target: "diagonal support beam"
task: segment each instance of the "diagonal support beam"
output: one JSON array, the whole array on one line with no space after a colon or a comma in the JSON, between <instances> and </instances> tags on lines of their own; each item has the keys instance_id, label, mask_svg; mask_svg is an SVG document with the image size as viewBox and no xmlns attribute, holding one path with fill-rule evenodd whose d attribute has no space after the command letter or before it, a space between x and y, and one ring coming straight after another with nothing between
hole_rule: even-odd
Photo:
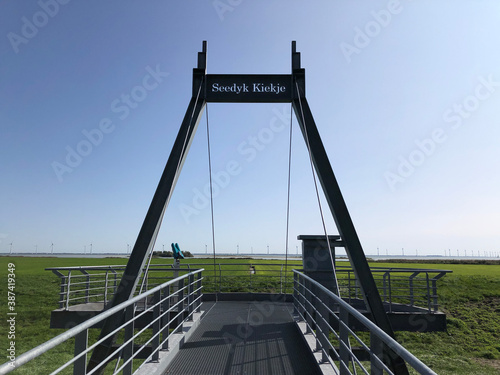
<instances>
[{"instance_id":1,"label":"diagonal support beam","mask_svg":"<svg viewBox=\"0 0 500 375\"><path fill-rule=\"evenodd\" d=\"M314 166L325 195L327 201L344 244L350 261L359 280L365 296L365 298L372 315L377 315L381 311L378 321L385 321L386 315L377 289L367 261L360 242L337 181L328 159L327 155L317 129L306 99L302 98L293 101L293 107L297 117L301 131L304 137L308 141ZM302 110L304 117L302 119Z\"/></svg>"},{"instance_id":2,"label":"diagonal support beam","mask_svg":"<svg viewBox=\"0 0 500 375\"><path fill-rule=\"evenodd\" d=\"M361 244L335 176L306 98L305 91L305 70L301 68L300 53L296 51L296 44L295 40L292 44L292 84L293 88L292 103L300 128L310 152L314 166L338 230L344 244L351 265L360 284L366 306L372 316L373 321L390 336L394 338L394 333L383 304ZM389 348L384 349L384 361L396 375L408 375L408 370L403 359Z\"/></svg>"},{"instance_id":3,"label":"diagonal support beam","mask_svg":"<svg viewBox=\"0 0 500 375\"><path fill-rule=\"evenodd\" d=\"M127 300L134 294L139 278L149 254L153 249L162 220L187 155L206 103L202 97L192 97L163 173L144 221L117 290L109 307L114 307ZM94 349L88 366L90 370L101 364L110 353L115 337L111 337ZM105 320L101 331L100 338L104 337L123 324L124 313ZM95 373L101 374L105 366Z\"/></svg>"},{"instance_id":4,"label":"diagonal support beam","mask_svg":"<svg viewBox=\"0 0 500 375\"><path fill-rule=\"evenodd\" d=\"M339 186L331 166L308 104L304 95L299 95L291 101L302 133L310 150L314 166L340 235L345 245L346 251L357 278L360 283L366 305L372 316L374 322L389 335L394 337L394 332L385 311L382 301L353 223L344 200ZM404 362L395 352L387 352L389 356L387 363L393 370L395 374L409 374Z\"/></svg>"},{"instance_id":5,"label":"diagonal support beam","mask_svg":"<svg viewBox=\"0 0 500 375\"><path fill-rule=\"evenodd\" d=\"M202 112L206 104L204 87L206 74L207 50L207 44L204 40L202 50L198 55L198 63L197 68L193 69L193 93L177 136L142 226L126 267L109 308L116 306L132 297L136 289L141 274L149 255L152 251L161 225L164 214L170 200L201 118ZM89 371L103 364L95 373L99 375L103 373L106 367L103 363L110 354L112 346L116 339L116 334L111 336L95 348L89 361L88 369ZM123 324L125 316L125 311L104 321L99 339L104 338Z\"/></svg>"}]
</instances>

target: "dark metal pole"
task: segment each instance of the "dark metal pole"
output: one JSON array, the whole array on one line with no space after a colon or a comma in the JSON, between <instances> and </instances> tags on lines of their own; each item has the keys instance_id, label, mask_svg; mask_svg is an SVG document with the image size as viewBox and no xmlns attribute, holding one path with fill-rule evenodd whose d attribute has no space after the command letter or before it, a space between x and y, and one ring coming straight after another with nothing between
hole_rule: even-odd
<instances>
[{"instance_id":1,"label":"dark metal pole","mask_svg":"<svg viewBox=\"0 0 500 375\"><path fill-rule=\"evenodd\" d=\"M196 98L192 98L182 125L150 206L133 249L117 290L109 307L114 307L127 300L133 295L148 254L152 251L161 223L164 213L169 201L200 119L202 110L205 104L204 100L200 100L195 104ZM114 340L111 338L95 348L89 363L89 371L101 363L108 355ZM115 316L105 320L101 331L100 338L104 337L122 324L124 316Z\"/></svg>"},{"instance_id":2,"label":"dark metal pole","mask_svg":"<svg viewBox=\"0 0 500 375\"><path fill-rule=\"evenodd\" d=\"M329 160L305 96L305 70L300 67L300 54L296 52L295 41L292 45L292 71L293 95L292 104L302 133L310 150L314 166L323 189L325 196L342 239L345 245L346 252L357 278L360 283L366 305L372 316L374 322L383 330L393 338L394 333L388 317L386 313L372 274L357 234ZM408 374L405 362L393 351L388 353L387 363L396 374Z\"/></svg>"},{"instance_id":3,"label":"dark metal pole","mask_svg":"<svg viewBox=\"0 0 500 375\"><path fill-rule=\"evenodd\" d=\"M203 52L199 53L198 60L198 68L193 71L193 94L181 126L155 193L124 272L109 308L116 306L132 297L134 293L141 273L149 254L152 250L166 209L198 126L206 102L203 88L206 65L206 42L203 42ZM116 334L95 348L90 359L88 369L92 370L104 361L110 353ZM124 313L111 317L104 321L100 336L102 338L109 334L123 323ZM106 366L104 364L96 374L102 374Z\"/></svg>"}]
</instances>

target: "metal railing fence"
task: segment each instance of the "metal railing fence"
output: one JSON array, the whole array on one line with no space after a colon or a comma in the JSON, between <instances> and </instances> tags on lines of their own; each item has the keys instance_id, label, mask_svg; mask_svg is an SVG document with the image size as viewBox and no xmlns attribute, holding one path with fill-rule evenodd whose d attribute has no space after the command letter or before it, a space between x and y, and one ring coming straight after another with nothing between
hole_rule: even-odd
<instances>
[{"instance_id":1,"label":"metal railing fence","mask_svg":"<svg viewBox=\"0 0 500 375\"><path fill-rule=\"evenodd\" d=\"M392 312L393 304L402 304L412 306L416 306L427 309L428 312L437 312L439 307L437 289L437 281L452 271L448 270L392 267L388 268L384 267L370 267L371 271L383 301L387 303L389 307L389 312ZM362 299L362 292L356 278L353 270L349 267L338 267L337 271L340 293L350 304L352 299Z\"/></svg>"},{"instance_id":2,"label":"metal railing fence","mask_svg":"<svg viewBox=\"0 0 500 375\"><path fill-rule=\"evenodd\" d=\"M380 375L393 373L386 365L383 360L383 345L387 346L400 357L419 374L436 375L433 371L377 326L345 301L317 282L297 270L293 270L294 274L294 309L306 326L306 334L312 334L315 338L316 346L315 350L321 351L322 361L331 365L335 373L342 375L358 373ZM355 319L369 331L369 343L364 341L359 333L353 331L349 324L349 319ZM351 344L359 345L355 351ZM338 329L334 329L332 325L338 325Z\"/></svg>"},{"instance_id":3,"label":"metal railing fence","mask_svg":"<svg viewBox=\"0 0 500 375\"><path fill-rule=\"evenodd\" d=\"M55 369L50 369L50 374L67 373L70 369L74 375L89 375L97 372L103 365L116 363L112 374L119 374L130 375L136 372L148 361L158 361L160 350L168 350L169 340L174 333L181 331L184 323L193 319L193 314L200 310L202 295L202 269L198 269L168 281L103 312L96 316L76 326L16 358L15 362L9 362L0 366L0 375L6 374L38 358L53 349L62 345L68 345L69 340L74 339L74 357ZM117 341L122 343L112 347L112 351L100 365L87 372L87 356L95 348L113 335L119 335ZM125 315L124 323L114 331L101 339L89 345L89 329L100 325L106 318L121 317ZM145 360L142 364L134 370L134 359ZM44 362L54 362L52 358Z\"/></svg>"},{"instance_id":4,"label":"metal railing fence","mask_svg":"<svg viewBox=\"0 0 500 375\"><path fill-rule=\"evenodd\" d=\"M205 287L206 293L220 293L243 292L283 294L291 294L293 291L293 277L292 268L302 267L302 262L288 262L288 264L280 262L258 262L216 263L214 268L214 263L200 263L184 264L183 267L203 267L207 270L205 276Z\"/></svg>"},{"instance_id":5,"label":"metal railing fence","mask_svg":"<svg viewBox=\"0 0 500 375\"><path fill-rule=\"evenodd\" d=\"M151 264L148 270L144 270L138 283L144 286L143 290L147 290L175 277L176 273L180 275L196 268L206 268L204 284L205 293L222 293L239 292L260 293L293 294L293 268L302 268L302 262L291 261L287 264L280 262L255 262L221 263L183 263L181 269L175 269L172 264ZM393 304L403 304L423 308L431 312L438 311L437 281L451 271L436 269L371 267L371 270L382 298L389 306L389 312L392 312ZM83 303L96 302L103 303L105 308L111 299L126 266L92 266L90 267L69 267L47 268L60 278L59 307L67 310L71 306ZM364 298L352 267L337 264L336 269L340 293L349 303Z\"/></svg>"},{"instance_id":6,"label":"metal railing fence","mask_svg":"<svg viewBox=\"0 0 500 375\"><path fill-rule=\"evenodd\" d=\"M52 272L60 278L59 307L67 310L72 306L87 303L102 303L105 309L116 292L117 288L126 266L122 265L111 265L109 266L89 266L67 267L51 267L46 269ZM136 296L141 289L142 285L142 291L148 290L176 277L187 273L200 267L192 267L174 269L172 265L159 265L154 268L154 275L144 269L139 278Z\"/></svg>"},{"instance_id":7,"label":"metal railing fence","mask_svg":"<svg viewBox=\"0 0 500 375\"><path fill-rule=\"evenodd\" d=\"M72 305L93 302L103 302L105 307L116 291L117 286L126 266L89 266L87 267L70 267L48 268L45 270L50 270L61 279L59 298L59 307L67 309Z\"/></svg>"}]
</instances>

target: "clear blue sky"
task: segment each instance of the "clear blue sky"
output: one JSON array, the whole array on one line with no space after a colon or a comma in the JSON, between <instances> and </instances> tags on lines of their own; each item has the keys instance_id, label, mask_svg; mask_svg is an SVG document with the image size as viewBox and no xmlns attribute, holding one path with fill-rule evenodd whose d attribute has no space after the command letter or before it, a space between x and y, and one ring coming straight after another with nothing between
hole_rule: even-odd
<instances>
[{"instance_id":1,"label":"clear blue sky","mask_svg":"<svg viewBox=\"0 0 500 375\"><path fill-rule=\"evenodd\" d=\"M333 167L366 253L400 254L403 247L407 254L444 254L445 249L475 251L500 251L500 16L499 1L298 1L284 0L158 1L26 1L4 0L0 6L0 252L17 252L49 251L53 242L55 252L81 252L92 244L94 252L125 252L135 241L190 99L192 73L203 39L208 41L208 73L290 73L290 43L296 39L306 73L307 96ZM237 172L222 186L214 202L217 252L264 252L285 253L289 104L263 104L259 105L209 104L213 173L227 172L228 162L237 163ZM204 115L165 217L155 250L174 242L193 252L211 251L210 210L201 195L208 180L207 146ZM323 234L307 152L294 120L290 228L290 252L295 254L298 234ZM251 155L242 152L251 137L264 133L275 116L283 128ZM327 209L328 234L338 233ZM186 207L196 208L196 212L186 216Z\"/></svg>"}]
</instances>

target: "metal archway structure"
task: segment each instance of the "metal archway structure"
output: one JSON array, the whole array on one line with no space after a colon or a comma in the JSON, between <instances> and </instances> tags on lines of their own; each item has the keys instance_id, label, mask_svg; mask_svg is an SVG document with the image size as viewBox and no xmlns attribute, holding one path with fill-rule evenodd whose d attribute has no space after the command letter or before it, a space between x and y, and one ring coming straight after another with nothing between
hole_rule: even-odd
<instances>
[{"instance_id":1,"label":"metal archway structure","mask_svg":"<svg viewBox=\"0 0 500 375\"><path fill-rule=\"evenodd\" d=\"M166 165L133 249L121 280L110 306L116 306L130 298L134 294L141 272L154 245L164 215L200 121L205 104L210 102L243 103L291 103L293 107L299 126L308 146L313 164L351 265L360 284L366 306L376 324L389 335L394 337L394 333L386 313L367 260L320 136L305 94L305 69L301 68L300 54L296 49L296 42L292 41L292 73L277 75L241 75L207 74L207 44L204 40L202 51L198 53L198 65L193 70L193 87L192 96ZM397 374L409 374L406 365L399 355L388 348L384 348L384 362ZM89 370L93 368L108 355L114 341L112 337L95 349L89 362ZM101 331L101 339L110 333L123 322L124 316L120 319L106 320Z\"/></svg>"}]
</instances>

